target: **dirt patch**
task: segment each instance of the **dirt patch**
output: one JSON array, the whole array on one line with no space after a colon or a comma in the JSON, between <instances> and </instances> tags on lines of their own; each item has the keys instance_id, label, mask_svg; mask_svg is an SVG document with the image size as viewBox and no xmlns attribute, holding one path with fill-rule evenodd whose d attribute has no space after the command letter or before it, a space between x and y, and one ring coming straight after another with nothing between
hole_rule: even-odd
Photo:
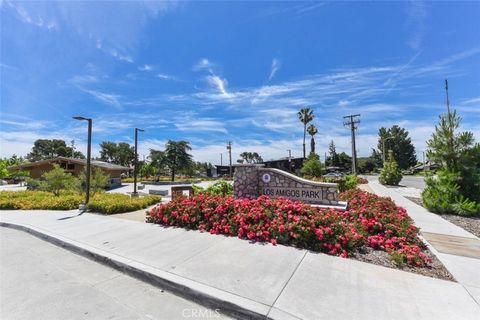
<instances>
[{"instance_id":1,"label":"dirt patch","mask_svg":"<svg viewBox=\"0 0 480 320\"><path fill-rule=\"evenodd\" d=\"M436 256L432 252L425 248L424 251L432 261L429 267L425 267L419 268L420 267L399 266L394 263L389 257L388 253L384 251L376 250L366 246L363 246L356 252L352 254L349 258L386 267L405 271L435 278L456 282L455 278L450 273Z\"/></svg>"},{"instance_id":2,"label":"dirt patch","mask_svg":"<svg viewBox=\"0 0 480 320\"><path fill-rule=\"evenodd\" d=\"M480 217L470 217L454 215L442 214L438 214L439 216L452 223L456 225L473 234L478 237L480 237ZM421 198L405 197L409 200L423 207L423 204Z\"/></svg>"}]
</instances>

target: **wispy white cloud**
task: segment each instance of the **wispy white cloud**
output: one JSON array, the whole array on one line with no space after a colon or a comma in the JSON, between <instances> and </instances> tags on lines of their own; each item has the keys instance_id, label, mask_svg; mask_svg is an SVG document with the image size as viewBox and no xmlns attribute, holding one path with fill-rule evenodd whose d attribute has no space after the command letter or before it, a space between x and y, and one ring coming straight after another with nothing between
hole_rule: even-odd
<instances>
[{"instance_id":1,"label":"wispy white cloud","mask_svg":"<svg viewBox=\"0 0 480 320\"><path fill-rule=\"evenodd\" d=\"M174 76L169 74L161 73L159 73L155 76L159 78L159 79L166 80L177 80L177 77Z\"/></svg>"},{"instance_id":2,"label":"wispy white cloud","mask_svg":"<svg viewBox=\"0 0 480 320\"><path fill-rule=\"evenodd\" d=\"M425 20L427 16L427 9L425 1L414 0L410 0L407 16L407 26L410 30L411 35L406 44L414 50L420 50L425 32Z\"/></svg>"},{"instance_id":3,"label":"wispy white cloud","mask_svg":"<svg viewBox=\"0 0 480 320\"><path fill-rule=\"evenodd\" d=\"M225 128L225 124L221 121L210 118L197 118L199 119L191 118L187 119L183 118L179 119L175 124L176 128L182 131L195 132L218 132L226 134L228 133L227 129Z\"/></svg>"},{"instance_id":4,"label":"wispy white cloud","mask_svg":"<svg viewBox=\"0 0 480 320\"><path fill-rule=\"evenodd\" d=\"M16 121L12 120L0 119L0 123L2 128L3 129L5 125L12 127L16 129L22 128L23 129L42 129L48 126L48 122L28 119L30 120L26 121Z\"/></svg>"},{"instance_id":5,"label":"wispy white cloud","mask_svg":"<svg viewBox=\"0 0 480 320\"><path fill-rule=\"evenodd\" d=\"M130 63L134 63L134 61L132 57L130 55L124 54L119 53L117 50L110 50L109 53L115 58L120 61L122 61Z\"/></svg>"},{"instance_id":6,"label":"wispy white cloud","mask_svg":"<svg viewBox=\"0 0 480 320\"><path fill-rule=\"evenodd\" d=\"M53 19L44 20L41 15L34 15L29 13L21 3L8 1L6 3L9 7L14 9L16 13L16 17L21 21L28 24L41 28L49 30L57 29L58 27L57 23Z\"/></svg>"},{"instance_id":7,"label":"wispy white cloud","mask_svg":"<svg viewBox=\"0 0 480 320\"><path fill-rule=\"evenodd\" d=\"M225 96L228 96L228 92L226 91L226 87L228 83L226 79L223 79L216 75L209 75L211 76L207 76L206 79L210 86L211 86L218 90L218 92Z\"/></svg>"},{"instance_id":8,"label":"wispy white cloud","mask_svg":"<svg viewBox=\"0 0 480 320\"><path fill-rule=\"evenodd\" d=\"M192 69L195 71L206 70L210 72L214 72L212 71L215 64L210 61L206 58L202 58L194 65Z\"/></svg>"},{"instance_id":9,"label":"wispy white cloud","mask_svg":"<svg viewBox=\"0 0 480 320\"><path fill-rule=\"evenodd\" d=\"M480 104L480 97L477 97L473 98L462 100L460 104L465 105L476 104Z\"/></svg>"},{"instance_id":10,"label":"wispy white cloud","mask_svg":"<svg viewBox=\"0 0 480 320\"><path fill-rule=\"evenodd\" d=\"M122 105L119 100L120 99L120 95L115 94L111 93L106 93L95 90L81 88L81 90L89 94L101 102L108 105L116 108L117 109L121 109Z\"/></svg>"},{"instance_id":11,"label":"wispy white cloud","mask_svg":"<svg viewBox=\"0 0 480 320\"><path fill-rule=\"evenodd\" d=\"M86 84L95 83L99 82L98 76L86 74L84 75L76 75L69 79L67 82L72 84L75 85L81 85Z\"/></svg>"},{"instance_id":12,"label":"wispy white cloud","mask_svg":"<svg viewBox=\"0 0 480 320\"><path fill-rule=\"evenodd\" d=\"M138 70L142 71L146 71L148 72L153 70L153 66L151 65L145 64L143 65L138 67Z\"/></svg>"},{"instance_id":13,"label":"wispy white cloud","mask_svg":"<svg viewBox=\"0 0 480 320\"><path fill-rule=\"evenodd\" d=\"M275 57L272 61L270 73L268 80L269 81L271 81L276 74L280 67L280 61L276 58Z\"/></svg>"}]
</instances>

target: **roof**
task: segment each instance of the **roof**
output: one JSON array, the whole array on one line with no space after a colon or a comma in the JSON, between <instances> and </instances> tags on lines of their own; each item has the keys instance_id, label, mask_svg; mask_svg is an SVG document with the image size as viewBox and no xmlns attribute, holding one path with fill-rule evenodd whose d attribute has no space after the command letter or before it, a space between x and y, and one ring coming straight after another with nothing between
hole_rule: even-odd
<instances>
[{"instance_id":1,"label":"roof","mask_svg":"<svg viewBox=\"0 0 480 320\"><path fill-rule=\"evenodd\" d=\"M18 170L24 169L42 164L53 163L57 162L62 161L79 164L86 165L86 159L81 159L65 157L57 157L55 158L49 159L32 162L22 164L9 167L9 169ZM131 168L110 163L103 161L95 160L91 160L91 164L92 166L101 168L108 171L115 170L120 170L127 171Z\"/></svg>"}]
</instances>

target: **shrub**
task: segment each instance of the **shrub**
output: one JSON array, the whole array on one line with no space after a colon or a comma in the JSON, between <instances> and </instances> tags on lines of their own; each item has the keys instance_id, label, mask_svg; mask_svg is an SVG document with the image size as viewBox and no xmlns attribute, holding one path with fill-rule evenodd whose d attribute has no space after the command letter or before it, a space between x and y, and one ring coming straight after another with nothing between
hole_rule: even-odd
<instances>
[{"instance_id":1,"label":"shrub","mask_svg":"<svg viewBox=\"0 0 480 320\"><path fill-rule=\"evenodd\" d=\"M451 172L445 169L442 169L437 172L437 175L431 175L426 178L426 187L422 193L422 199L426 208L431 211L443 214L457 214L466 216L480 214L480 204L466 198L461 193L459 183L461 176L459 172Z\"/></svg>"},{"instance_id":2,"label":"shrub","mask_svg":"<svg viewBox=\"0 0 480 320\"><path fill-rule=\"evenodd\" d=\"M322 175L323 167L322 163L320 162L319 157L316 153L311 153L308 158L304 163L302 168L301 169L301 173L306 176L315 177L319 177Z\"/></svg>"},{"instance_id":3,"label":"shrub","mask_svg":"<svg viewBox=\"0 0 480 320\"><path fill-rule=\"evenodd\" d=\"M67 191L61 191L58 197L49 192L39 191L0 191L0 209L5 210L68 210L77 209L84 200L84 195L77 192ZM157 196L148 196L140 198L131 198L127 195L101 192L93 196L88 205L88 209L100 213L109 214L133 211L148 207L148 206L159 202L161 198Z\"/></svg>"},{"instance_id":4,"label":"shrub","mask_svg":"<svg viewBox=\"0 0 480 320\"><path fill-rule=\"evenodd\" d=\"M314 181L332 183L337 183L340 192L346 191L352 189L354 189L358 184L363 183L369 183L366 180L355 175L347 175L343 177L320 177L314 178L316 177L310 178Z\"/></svg>"},{"instance_id":5,"label":"shrub","mask_svg":"<svg viewBox=\"0 0 480 320\"><path fill-rule=\"evenodd\" d=\"M0 209L3 210L70 210L78 208L83 199L83 196L77 193L71 192L60 192L58 196L56 196L50 192L40 191L32 191L29 190L25 191L0 191Z\"/></svg>"},{"instance_id":6,"label":"shrub","mask_svg":"<svg viewBox=\"0 0 480 320\"><path fill-rule=\"evenodd\" d=\"M397 164L393 156L393 154L392 150L389 150L388 159L389 160L385 162L384 167L381 171L379 179L380 183L385 185L398 185L402 178L402 174L400 169Z\"/></svg>"},{"instance_id":7,"label":"shrub","mask_svg":"<svg viewBox=\"0 0 480 320\"><path fill-rule=\"evenodd\" d=\"M75 187L77 180L74 176L68 173L57 164L53 164L53 169L43 174L42 177L44 180L40 182L40 189L44 191L52 192L55 196L59 196L61 190L67 190L72 189Z\"/></svg>"},{"instance_id":8,"label":"shrub","mask_svg":"<svg viewBox=\"0 0 480 320\"><path fill-rule=\"evenodd\" d=\"M435 128L435 132L427 143L428 148L427 155L429 159L434 161L441 166L436 178L431 176L426 179L427 186L422 195L423 201L426 207L431 211L439 213L447 213L463 215L471 215L480 214L480 144L476 143L472 132L458 132L460 125L461 119L454 110L453 112L441 115L438 124Z\"/></svg>"},{"instance_id":9,"label":"shrub","mask_svg":"<svg viewBox=\"0 0 480 320\"><path fill-rule=\"evenodd\" d=\"M219 180L214 183L206 188L203 188L199 186L193 185L194 190L196 194L201 193L206 193L212 195L232 195L233 193L233 185L230 183L224 180Z\"/></svg>"},{"instance_id":10,"label":"shrub","mask_svg":"<svg viewBox=\"0 0 480 320\"><path fill-rule=\"evenodd\" d=\"M104 193L99 193L93 196L88 205L88 209L91 211L106 214L111 214L134 211L142 209L154 204L160 202L161 198L158 196L149 196L134 198L124 194Z\"/></svg>"},{"instance_id":11,"label":"shrub","mask_svg":"<svg viewBox=\"0 0 480 320\"><path fill-rule=\"evenodd\" d=\"M109 177L103 172L103 170L96 168L95 168L91 170L90 185L90 192L91 196L93 196L98 192L104 190L107 186L109 181ZM86 189L86 170L80 174L80 182L79 187L81 191L87 190Z\"/></svg>"},{"instance_id":12,"label":"shrub","mask_svg":"<svg viewBox=\"0 0 480 320\"><path fill-rule=\"evenodd\" d=\"M257 199L235 199L231 197L214 196L207 194L202 194L189 198L183 198L153 207L147 213L147 221L168 226L174 226L233 236L254 241L262 241L293 246L345 257L362 246L366 245L378 250L385 250L400 263L405 263L415 266L423 266L430 262L423 250L422 241L417 237L418 231L404 209L396 207L393 201L358 190L351 190L340 195L343 200L350 200L348 211L344 212L333 209L321 209L312 207L303 203L281 198L271 199L263 195Z\"/></svg>"},{"instance_id":13,"label":"shrub","mask_svg":"<svg viewBox=\"0 0 480 320\"><path fill-rule=\"evenodd\" d=\"M38 189L40 186L40 181L36 179L30 178L28 178L26 179L27 189Z\"/></svg>"}]
</instances>

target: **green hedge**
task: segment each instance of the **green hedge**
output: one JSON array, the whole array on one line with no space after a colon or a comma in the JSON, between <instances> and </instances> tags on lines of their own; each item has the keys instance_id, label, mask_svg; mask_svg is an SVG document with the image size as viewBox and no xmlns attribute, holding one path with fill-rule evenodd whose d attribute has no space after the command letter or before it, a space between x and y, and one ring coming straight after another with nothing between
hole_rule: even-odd
<instances>
[{"instance_id":1,"label":"green hedge","mask_svg":"<svg viewBox=\"0 0 480 320\"><path fill-rule=\"evenodd\" d=\"M0 191L0 210L68 210L77 209L84 200L84 195L76 192L61 192L59 196L54 196L53 193L41 191ZM104 193L99 193L92 197L88 206L89 210L100 213L110 214L134 211L148 207L150 205L160 202L161 198L157 196L150 196L135 198L131 198L127 195L122 194Z\"/></svg>"},{"instance_id":2,"label":"green hedge","mask_svg":"<svg viewBox=\"0 0 480 320\"><path fill-rule=\"evenodd\" d=\"M77 193L67 192L61 192L59 196L54 196L51 192L37 191L0 191L0 209L5 210L71 210L79 207L85 197Z\"/></svg>"},{"instance_id":3,"label":"green hedge","mask_svg":"<svg viewBox=\"0 0 480 320\"><path fill-rule=\"evenodd\" d=\"M91 211L106 214L111 214L134 211L142 209L154 204L159 203L161 199L159 196L148 196L135 198L131 198L130 196L122 194L103 194L95 195L90 201L87 208Z\"/></svg>"}]
</instances>

